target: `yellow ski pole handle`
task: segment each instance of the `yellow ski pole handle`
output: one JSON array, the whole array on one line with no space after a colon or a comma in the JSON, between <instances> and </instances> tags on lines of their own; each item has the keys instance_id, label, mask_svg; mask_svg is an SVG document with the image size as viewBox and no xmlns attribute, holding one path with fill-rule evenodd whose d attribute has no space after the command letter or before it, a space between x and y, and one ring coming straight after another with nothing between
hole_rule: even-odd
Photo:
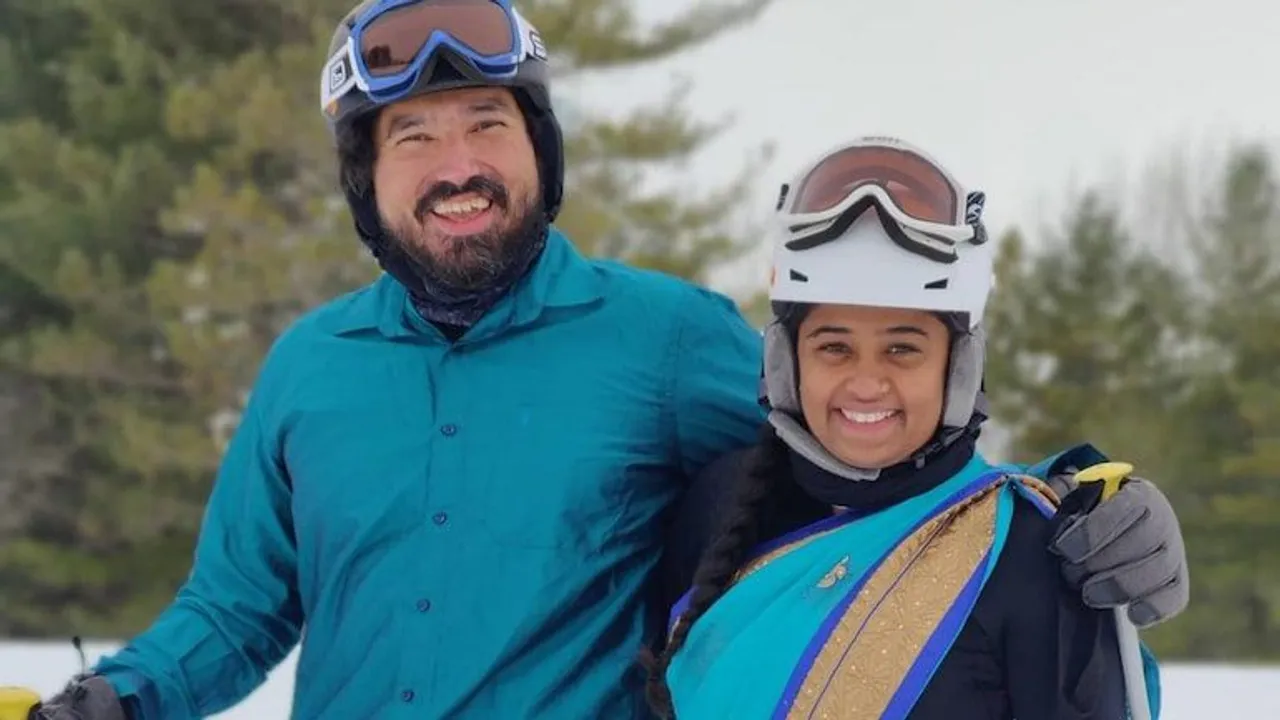
<instances>
[{"instance_id":1,"label":"yellow ski pole handle","mask_svg":"<svg viewBox=\"0 0 1280 720\"><path fill-rule=\"evenodd\" d=\"M1113 609L1115 618L1130 718L1134 720L1152 720L1148 702L1145 675L1137 628L1129 620L1126 607L1122 606ZM1119 490L1122 483L1134 472L1134 465L1123 462L1108 462L1095 465L1078 472L1073 478L1079 485L1103 483L1100 503L1111 499Z\"/></svg>"},{"instance_id":2,"label":"yellow ski pole handle","mask_svg":"<svg viewBox=\"0 0 1280 720\"><path fill-rule=\"evenodd\" d=\"M1074 479L1079 484L1102 482L1104 486L1102 497L1102 501L1107 501L1119 490L1121 483L1131 475L1134 470L1133 464L1122 462L1107 462L1097 464L1078 472Z\"/></svg>"},{"instance_id":3,"label":"yellow ski pole handle","mask_svg":"<svg viewBox=\"0 0 1280 720\"><path fill-rule=\"evenodd\" d=\"M0 720L28 720L31 709L41 702L41 696L34 692L25 688L11 687L0 687Z\"/></svg>"}]
</instances>

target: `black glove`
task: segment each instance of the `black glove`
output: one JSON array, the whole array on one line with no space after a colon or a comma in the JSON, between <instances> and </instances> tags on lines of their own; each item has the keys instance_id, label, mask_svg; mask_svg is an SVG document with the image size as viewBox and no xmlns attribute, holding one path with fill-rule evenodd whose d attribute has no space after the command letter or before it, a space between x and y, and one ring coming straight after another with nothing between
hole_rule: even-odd
<instances>
[{"instance_id":1,"label":"black glove","mask_svg":"<svg viewBox=\"0 0 1280 720\"><path fill-rule=\"evenodd\" d=\"M62 692L36 706L30 713L31 720L131 720L114 689L106 679L96 675L81 675L73 679Z\"/></svg>"}]
</instances>

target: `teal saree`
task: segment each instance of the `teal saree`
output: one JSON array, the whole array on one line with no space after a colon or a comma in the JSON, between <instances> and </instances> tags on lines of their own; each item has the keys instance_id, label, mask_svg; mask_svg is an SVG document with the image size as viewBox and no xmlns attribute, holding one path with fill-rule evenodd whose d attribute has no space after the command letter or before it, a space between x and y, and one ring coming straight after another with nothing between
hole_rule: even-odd
<instances>
[{"instance_id":1,"label":"teal saree","mask_svg":"<svg viewBox=\"0 0 1280 720\"><path fill-rule=\"evenodd\" d=\"M668 669L667 678L678 720L832 718L899 720L907 717L964 626L1004 546L1015 502L1031 502L1047 516L1054 513L1057 500L1047 486L1020 468L992 467L977 455L958 475L931 491L874 514L858 517L851 513L835 515L758 548L729 589L697 622ZM680 622L683 604L673 611L673 624Z\"/></svg>"}]
</instances>

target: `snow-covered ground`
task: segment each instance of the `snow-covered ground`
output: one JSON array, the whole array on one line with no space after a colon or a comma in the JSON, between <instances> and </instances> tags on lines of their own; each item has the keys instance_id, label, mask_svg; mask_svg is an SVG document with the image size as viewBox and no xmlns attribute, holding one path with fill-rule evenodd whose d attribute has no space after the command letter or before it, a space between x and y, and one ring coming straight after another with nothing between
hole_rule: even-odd
<instances>
[{"instance_id":1,"label":"snow-covered ground","mask_svg":"<svg viewBox=\"0 0 1280 720\"><path fill-rule=\"evenodd\" d=\"M1164 705L1162 720L1270 719L1280 717L1280 667L1248 667L1184 664L1169 664L1163 671ZM22 685L47 695L58 689L68 676L79 669L79 658L70 643L0 643L0 685ZM266 684L237 707L217 717L223 720L284 720L288 718L293 681L295 656L291 656L271 674ZM112 644L88 643L84 648L91 664L103 653L114 649Z\"/></svg>"}]
</instances>

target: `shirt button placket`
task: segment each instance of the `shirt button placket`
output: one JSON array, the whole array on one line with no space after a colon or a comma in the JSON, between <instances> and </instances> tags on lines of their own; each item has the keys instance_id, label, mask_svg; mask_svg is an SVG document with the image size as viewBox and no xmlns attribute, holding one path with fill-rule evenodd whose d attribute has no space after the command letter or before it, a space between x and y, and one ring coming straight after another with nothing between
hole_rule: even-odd
<instances>
[{"instance_id":1,"label":"shirt button placket","mask_svg":"<svg viewBox=\"0 0 1280 720\"><path fill-rule=\"evenodd\" d=\"M458 476L468 470L463 458L469 442L461 436L465 423L474 421L469 412L470 378L467 371L472 363L456 357L456 348L445 354L434 374L432 415L435 425L425 492L427 504L422 508L423 521L419 530L422 546L417 574L428 583L419 589L422 595L413 600L415 616L409 626L419 645L434 645L439 635L452 619L449 614L454 598L448 594L448 588L432 585L453 575L460 560L456 548L446 541L445 532L456 534L457 510L466 510L464 492L466 478ZM407 709L412 703L429 705L439 661L432 653L423 658L419 652L413 652L405 667L406 674L401 699ZM426 712L426 708L414 708L413 713Z\"/></svg>"}]
</instances>

